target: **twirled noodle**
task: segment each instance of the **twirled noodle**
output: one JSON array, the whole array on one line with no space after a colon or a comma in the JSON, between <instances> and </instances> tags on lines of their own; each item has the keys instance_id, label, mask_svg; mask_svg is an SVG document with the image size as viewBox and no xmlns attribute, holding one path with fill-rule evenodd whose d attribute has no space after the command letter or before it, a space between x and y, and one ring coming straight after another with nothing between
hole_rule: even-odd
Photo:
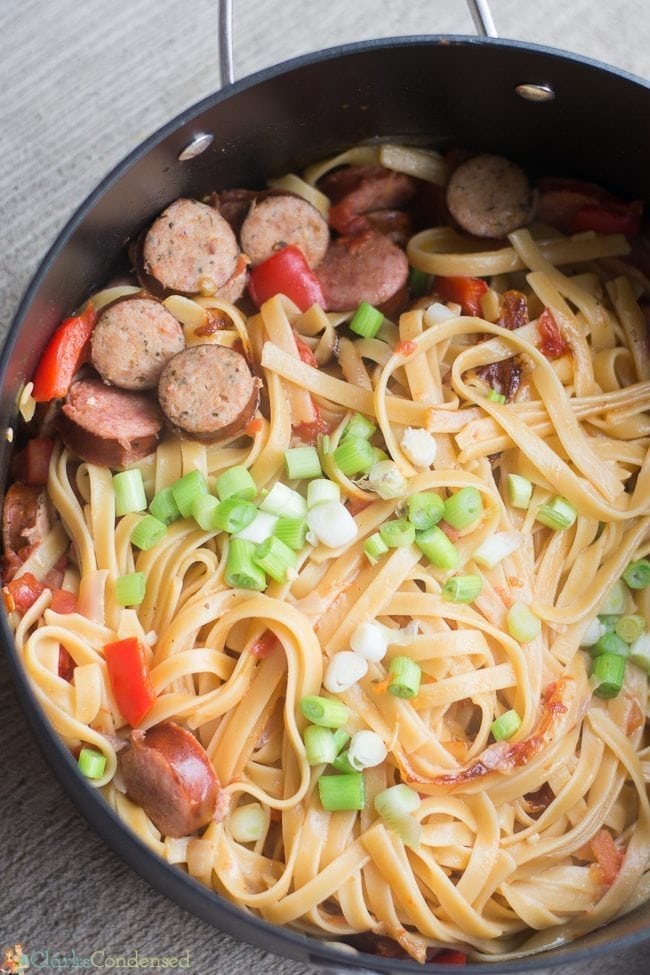
<instances>
[{"instance_id":1,"label":"twirled noodle","mask_svg":"<svg viewBox=\"0 0 650 975\"><path fill-rule=\"evenodd\" d=\"M317 543L303 548L293 577L261 594L229 589L224 576L229 537L182 518L152 550L139 552L129 542L138 514L116 519L110 472L55 447L47 489L61 522L28 565L45 575L70 541L78 572L78 612L63 616L52 611L48 589L22 618L12 614L19 651L39 702L70 749L87 742L107 756L106 770L96 783L124 821L154 850L230 899L271 922L339 940L364 934L388 936L419 961L435 946L460 945L475 958L510 959L571 939L648 898L650 837L647 674L629 664L621 694L608 702L594 697L582 635L629 562L644 556L650 548L650 390L638 277L628 281L618 260L611 275L606 259L628 253L624 237L585 234L541 242L519 230L508 246L482 253L448 228L420 232L407 245L412 266L432 274L496 276L486 318L455 315L433 324L423 305L407 311L372 339L341 334L337 361L332 357L343 316L301 312L279 296L246 321L237 308L213 298L167 304L191 322L208 307L230 317L233 335L246 343L264 378L268 410L251 435L208 447L167 437L140 466L150 496L196 468L209 480L236 464L249 468L260 490L283 478L283 455L317 403L330 422L332 449L353 411L374 419L378 438L409 481L409 494L477 487L484 503L482 521L458 533L459 565L482 579L481 593L470 606L447 601L440 590L450 573L430 565L415 544L393 549L376 565L367 560L362 545L386 520L403 511L402 499L382 500L365 483L345 476L326 454L324 468L357 505L357 537L335 549ZM156 698L142 728L173 718L196 732L224 786L219 816L201 835L178 840L163 836L125 794L116 759L117 737L129 733L112 694L103 655L104 644L129 633L144 645ZM349 709L348 732L372 729L389 749L386 761L365 771L366 805L361 811L326 812L317 795L323 766L310 767L306 758L300 700L322 692L323 671L337 653L348 648L356 625L377 619L389 632L389 655L340 696ZM570 352L559 359L546 358L537 321L511 332L498 323L499 293L523 269L531 307L550 307ZM401 780L419 790L421 840L412 848L375 815L376 793ZM389 661L406 654L420 666L424 683L414 700L386 694ZM508 403L487 399L483 369L501 362L521 370L520 392ZM514 601L528 603L542 620L541 632L525 645L509 634L505 614ZM431 470L420 470L402 445L406 427L429 429L439 448ZM552 493L568 499L579 512L573 528L553 533L535 518ZM263 830L255 842L238 842L229 830L230 813L254 801L263 809ZM473 552L496 532L516 532L517 548L490 569L473 560ZM117 605L115 577L134 570L146 575L146 597L136 612ZM604 877L589 843L605 829L613 838L620 863L615 877ZM508 473L531 479L534 493L528 510L513 507L505 486ZM394 154L394 168L424 167L430 179L444 181L439 157ZM336 157L306 174L308 185L342 162L378 163L378 148ZM522 723L511 741L491 740L492 721L514 708ZM300 360L295 330L311 343L318 366ZM58 675L60 646L73 658L72 682ZM269 631L276 638L270 655L259 654L260 639ZM639 593L635 610L648 616L648 591Z\"/></svg>"}]
</instances>

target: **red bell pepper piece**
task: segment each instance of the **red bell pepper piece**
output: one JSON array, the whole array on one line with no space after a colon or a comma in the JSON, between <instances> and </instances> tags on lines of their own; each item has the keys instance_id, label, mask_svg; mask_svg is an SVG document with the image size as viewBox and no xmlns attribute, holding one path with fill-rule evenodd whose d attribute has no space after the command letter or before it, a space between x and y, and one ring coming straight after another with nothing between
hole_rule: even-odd
<instances>
[{"instance_id":1,"label":"red bell pepper piece","mask_svg":"<svg viewBox=\"0 0 650 975\"><path fill-rule=\"evenodd\" d=\"M54 588L52 592L50 607L53 611L59 614L70 614L76 612L77 606L77 600L75 594L67 590L59 588Z\"/></svg>"},{"instance_id":2,"label":"red bell pepper piece","mask_svg":"<svg viewBox=\"0 0 650 975\"><path fill-rule=\"evenodd\" d=\"M275 294L283 294L293 301L301 311L305 311L315 304L326 307L320 284L299 248L294 245L288 245L252 269L250 273L248 286L251 297L258 308Z\"/></svg>"},{"instance_id":3,"label":"red bell pepper piece","mask_svg":"<svg viewBox=\"0 0 650 975\"><path fill-rule=\"evenodd\" d=\"M85 360L88 350L91 336L96 320L96 313L92 304L88 303L83 312L76 316L67 318L58 326L45 349L34 374L32 397L38 402L46 402L66 395L76 372Z\"/></svg>"},{"instance_id":4,"label":"red bell pepper piece","mask_svg":"<svg viewBox=\"0 0 650 975\"><path fill-rule=\"evenodd\" d=\"M460 276L436 276L434 284L436 293L445 302L453 302L459 304L464 315L481 316L481 306L480 302L481 296L487 292L488 286L483 279Z\"/></svg>"},{"instance_id":5,"label":"red bell pepper piece","mask_svg":"<svg viewBox=\"0 0 650 975\"><path fill-rule=\"evenodd\" d=\"M130 725L135 727L150 710L156 698L143 648L135 636L104 645L104 652L111 688L120 712Z\"/></svg>"},{"instance_id":6,"label":"red bell pepper piece","mask_svg":"<svg viewBox=\"0 0 650 975\"><path fill-rule=\"evenodd\" d=\"M448 950L443 950L436 954L433 960L437 963L453 965L465 965L467 961L467 957L465 953L457 950L447 949Z\"/></svg>"},{"instance_id":7,"label":"red bell pepper piece","mask_svg":"<svg viewBox=\"0 0 650 975\"><path fill-rule=\"evenodd\" d=\"M596 204L583 206L574 215L570 225L570 233L576 233L587 231L593 231L600 234L623 234L629 237L634 237L640 234L641 215L643 207L642 201L635 201L628 204Z\"/></svg>"},{"instance_id":8,"label":"red bell pepper piece","mask_svg":"<svg viewBox=\"0 0 650 975\"><path fill-rule=\"evenodd\" d=\"M76 664L74 660L65 647L61 644L59 645L58 668L58 676L69 682L71 682Z\"/></svg>"},{"instance_id":9,"label":"red bell pepper piece","mask_svg":"<svg viewBox=\"0 0 650 975\"><path fill-rule=\"evenodd\" d=\"M311 348L304 342L300 338L294 330L294 336L298 350L299 355L302 362L314 368L318 368L318 362Z\"/></svg>"},{"instance_id":10,"label":"red bell pepper piece","mask_svg":"<svg viewBox=\"0 0 650 975\"><path fill-rule=\"evenodd\" d=\"M618 849L614 840L609 831L603 828L598 831L591 840L591 848L601 872L604 884L611 886L617 876L624 858L624 853Z\"/></svg>"},{"instance_id":11,"label":"red bell pepper piece","mask_svg":"<svg viewBox=\"0 0 650 975\"><path fill-rule=\"evenodd\" d=\"M10 612L15 609L24 614L28 610L44 591L46 586L42 583L30 572L25 572L20 577L12 579L3 589L3 596L6 608Z\"/></svg>"}]
</instances>

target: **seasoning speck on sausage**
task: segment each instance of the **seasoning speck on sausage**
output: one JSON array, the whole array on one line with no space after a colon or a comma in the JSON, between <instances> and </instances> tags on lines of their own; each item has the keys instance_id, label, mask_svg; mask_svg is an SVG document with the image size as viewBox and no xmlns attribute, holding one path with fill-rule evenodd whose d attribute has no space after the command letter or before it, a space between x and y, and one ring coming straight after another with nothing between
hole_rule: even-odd
<instances>
[{"instance_id":1,"label":"seasoning speck on sausage","mask_svg":"<svg viewBox=\"0 0 650 975\"><path fill-rule=\"evenodd\" d=\"M176 318L156 298L138 295L129 295L112 302L100 311L91 339L91 355L92 363L106 383L133 390L148 389L156 386L165 363L185 346L183 330Z\"/></svg>"},{"instance_id":2,"label":"seasoning speck on sausage","mask_svg":"<svg viewBox=\"0 0 650 975\"><path fill-rule=\"evenodd\" d=\"M221 787L218 777L205 750L192 733L171 721L154 726L146 731L132 730L129 747L118 753L118 761L128 796L142 808L164 836L181 837L193 833L210 822L215 814Z\"/></svg>"},{"instance_id":3,"label":"seasoning speck on sausage","mask_svg":"<svg viewBox=\"0 0 650 975\"><path fill-rule=\"evenodd\" d=\"M156 292L179 292L187 294L214 294L233 274L240 251L234 232L222 215L212 207L194 200L182 198L172 203L154 222L144 236L139 249L141 257L138 270L143 286Z\"/></svg>"},{"instance_id":4,"label":"seasoning speck on sausage","mask_svg":"<svg viewBox=\"0 0 650 975\"><path fill-rule=\"evenodd\" d=\"M188 348L174 356L166 365L161 375L158 390L160 405L171 426L179 436L193 438L210 443L242 431L254 415L259 399L259 380L253 376L244 356L226 347L214 344L202 344Z\"/></svg>"},{"instance_id":5,"label":"seasoning speck on sausage","mask_svg":"<svg viewBox=\"0 0 650 975\"><path fill-rule=\"evenodd\" d=\"M447 205L452 216L465 231L478 237L501 238L526 224L532 215L533 199L531 188L526 174L519 166L507 159L498 155L482 154L465 161L452 173L447 188Z\"/></svg>"},{"instance_id":6,"label":"seasoning speck on sausage","mask_svg":"<svg viewBox=\"0 0 650 975\"><path fill-rule=\"evenodd\" d=\"M242 248L254 265L263 262L284 246L292 244L299 248L310 267L314 268L322 261L329 243L329 229L326 221L314 206L300 197L291 195L271 195L260 201L253 203L241 227L240 240Z\"/></svg>"}]
</instances>

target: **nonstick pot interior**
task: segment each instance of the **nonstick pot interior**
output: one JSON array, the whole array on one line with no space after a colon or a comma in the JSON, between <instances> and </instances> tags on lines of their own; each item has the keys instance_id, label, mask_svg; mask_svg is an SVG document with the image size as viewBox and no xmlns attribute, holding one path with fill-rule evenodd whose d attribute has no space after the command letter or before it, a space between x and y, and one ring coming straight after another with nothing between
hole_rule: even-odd
<instances>
[{"instance_id":1,"label":"nonstick pot interior","mask_svg":"<svg viewBox=\"0 0 650 975\"><path fill-rule=\"evenodd\" d=\"M128 241L171 200L183 195L199 197L216 188L263 185L267 177L290 171L360 141L381 138L444 148L453 146L500 153L522 163L531 175L575 176L598 182L628 198L650 199L650 145L637 135L650 113L650 87L644 82L595 63L533 46L474 38L406 38L353 45L302 58L249 78L205 100L172 122L138 148L97 188L68 224L45 259L27 293L7 339L0 366L0 410L4 427L16 426L16 398L22 384L31 376L44 344L57 323L109 277ZM417 963L350 953L250 917L153 854L124 828L100 795L80 780L74 761L49 726L23 675L3 616L2 635L21 700L40 743L57 776L94 827L121 856L154 885L200 917L239 938L288 957L323 967L399 972L421 972ZM499 971L520 971L574 962L595 951L621 949L650 938L650 909L646 906L575 942L527 959L496 965ZM515 89L522 84L548 85L556 97L539 103L521 98ZM183 162L178 157L200 132L214 137L204 153ZM2 469L6 471L10 447L2 437ZM488 965L468 965L466 971L495 971ZM445 971L443 966L429 965L429 971Z\"/></svg>"}]
</instances>

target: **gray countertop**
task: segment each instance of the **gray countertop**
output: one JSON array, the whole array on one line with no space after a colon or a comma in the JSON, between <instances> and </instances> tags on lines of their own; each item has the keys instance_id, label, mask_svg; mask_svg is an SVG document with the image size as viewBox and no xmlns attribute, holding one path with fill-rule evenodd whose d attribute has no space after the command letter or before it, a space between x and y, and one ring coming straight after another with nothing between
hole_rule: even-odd
<instances>
[{"instance_id":1,"label":"gray countertop","mask_svg":"<svg viewBox=\"0 0 650 975\"><path fill-rule=\"evenodd\" d=\"M207 0L24 0L19 4L0 0L0 77L2 244L0 255L0 321L4 335L22 293L55 234L98 181L131 148L167 120L219 86L216 1ZM0 965L3 949L21 943L32 960L30 969L74 968L76 960L102 951L108 960L117 955L190 958L182 967L202 975L263 971L270 975L297 975L306 968L240 943L195 918L152 889L110 851L82 819L46 765L16 701L4 659L0 653L0 751L3 787L0 791ZM472 33L472 23L462 0L357 0L353 3L243 0L235 5L235 58L238 77L309 50L370 37L432 33ZM650 78L650 8L647 0L621 0L617 3L493 0L492 9L501 35L571 50ZM563 969L571 975L648 972L649 951L647 947Z\"/></svg>"}]
</instances>

